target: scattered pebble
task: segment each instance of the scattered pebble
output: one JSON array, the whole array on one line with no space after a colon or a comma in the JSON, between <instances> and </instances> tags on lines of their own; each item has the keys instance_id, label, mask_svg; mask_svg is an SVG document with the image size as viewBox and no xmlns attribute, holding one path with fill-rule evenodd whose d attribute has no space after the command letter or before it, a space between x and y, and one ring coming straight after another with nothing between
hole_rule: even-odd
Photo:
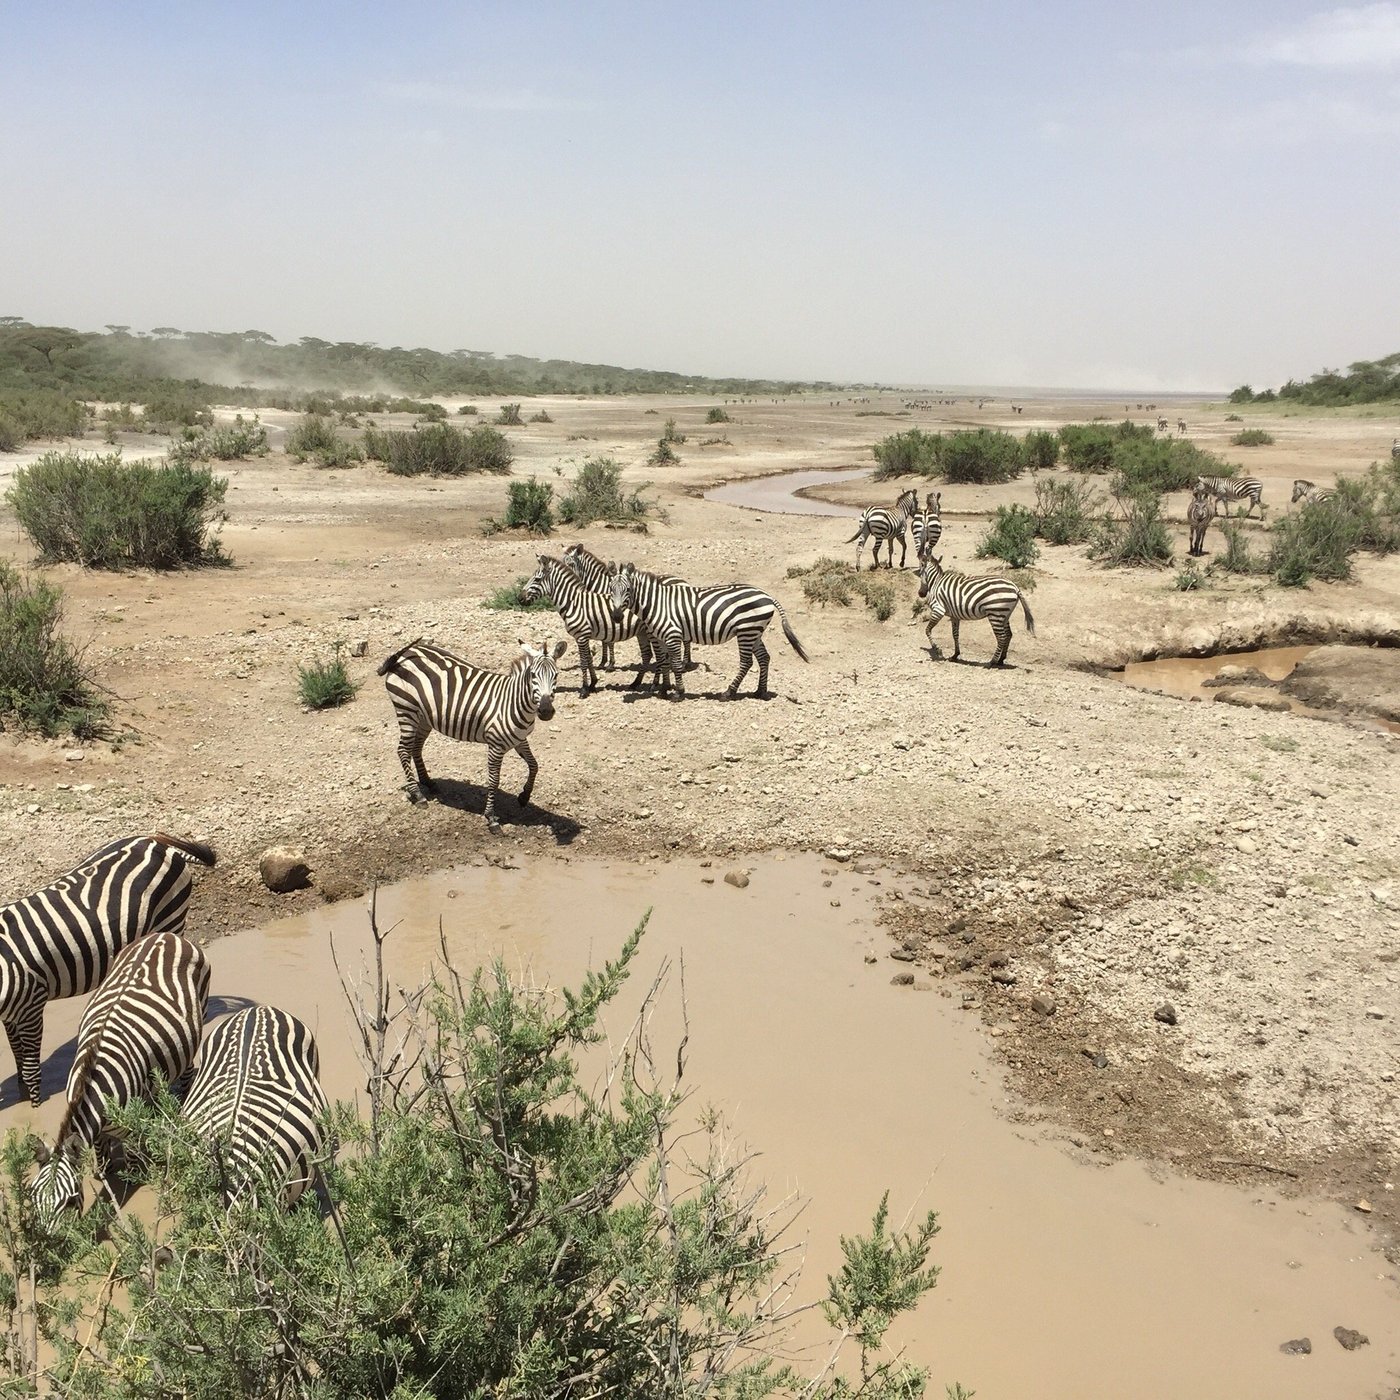
<instances>
[{"instance_id":1,"label":"scattered pebble","mask_svg":"<svg viewBox=\"0 0 1400 1400\"><path fill-rule=\"evenodd\" d=\"M1310 1355L1312 1350L1310 1339L1304 1337L1290 1340L1283 1343L1279 1348L1281 1352L1287 1355Z\"/></svg>"},{"instance_id":2,"label":"scattered pebble","mask_svg":"<svg viewBox=\"0 0 1400 1400\"><path fill-rule=\"evenodd\" d=\"M1369 1344L1369 1337L1357 1330L1344 1327L1339 1325L1333 1329L1333 1334L1338 1343L1346 1350L1352 1351Z\"/></svg>"}]
</instances>

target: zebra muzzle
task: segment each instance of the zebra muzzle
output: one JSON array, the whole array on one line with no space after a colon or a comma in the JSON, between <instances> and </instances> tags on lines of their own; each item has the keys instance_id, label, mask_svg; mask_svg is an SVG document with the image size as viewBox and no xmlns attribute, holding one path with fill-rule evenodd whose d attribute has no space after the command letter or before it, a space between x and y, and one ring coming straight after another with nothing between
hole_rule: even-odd
<instances>
[{"instance_id":1,"label":"zebra muzzle","mask_svg":"<svg viewBox=\"0 0 1400 1400\"><path fill-rule=\"evenodd\" d=\"M537 713L539 718L545 721L551 720L554 714L554 704L552 699L546 698L540 702Z\"/></svg>"}]
</instances>

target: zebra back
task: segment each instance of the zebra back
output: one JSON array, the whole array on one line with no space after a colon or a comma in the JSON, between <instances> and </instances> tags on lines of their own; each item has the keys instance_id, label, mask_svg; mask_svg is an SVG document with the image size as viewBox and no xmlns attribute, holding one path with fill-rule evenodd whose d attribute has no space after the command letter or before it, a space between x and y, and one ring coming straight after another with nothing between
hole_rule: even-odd
<instances>
[{"instance_id":1,"label":"zebra back","mask_svg":"<svg viewBox=\"0 0 1400 1400\"><path fill-rule=\"evenodd\" d=\"M197 1072L182 1106L182 1117L215 1149L222 1173L221 1188L226 1200L263 1181L271 1182L286 1205L295 1200L310 1180L322 1141L322 1124L328 1105L319 1080L319 1054L312 1032L302 1021L279 1008L258 1004L225 1019L210 1033L201 1052Z\"/></svg>"}]
</instances>

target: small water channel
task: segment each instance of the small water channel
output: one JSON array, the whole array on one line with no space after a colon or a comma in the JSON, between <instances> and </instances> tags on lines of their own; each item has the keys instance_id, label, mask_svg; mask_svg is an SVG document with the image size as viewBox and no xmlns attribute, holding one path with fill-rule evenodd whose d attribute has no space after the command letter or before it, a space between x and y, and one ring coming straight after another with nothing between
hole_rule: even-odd
<instances>
[{"instance_id":1,"label":"small water channel","mask_svg":"<svg viewBox=\"0 0 1400 1400\"><path fill-rule=\"evenodd\" d=\"M839 504L796 494L807 489L859 480L870 475L873 467L792 471L726 483L704 491L704 499L766 512L817 516L852 517L860 515L861 506Z\"/></svg>"},{"instance_id":2,"label":"small water channel","mask_svg":"<svg viewBox=\"0 0 1400 1400\"><path fill-rule=\"evenodd\" d=\"M454 963L465 971L497 955L559 986L610 955L647 909L654 910L635 974L607 1019L612 1034L624 1036L662 959L675 969L651 1030L655 1046L667 1055L681 1036L679 967L683 958L694 1106L719 1105L740 1140L760 1152L755 1169L777 1199L796 1188L809 1200L796 1231L810 1240L801 1298L815 1302L839 1259L838 1235L862 1229L886 1187L896 1219L915 1204L940 1212L939 1286L896 1338L942 1382L956 1377L985 1397L1279 1400L1369 1400L1392 1382L1400 1356L1393 1274L1356 1217L1325 1201L1283 1199L1266 1185L1244 1189L1187 1180L1133 1161L1080 1161L1055 1137L1009 1121L1006 1095L976 1020L933 987L895 987L876 913L895 880L808 855L747 858L748 888L726 885L722 868L687 859L655 865L512 855L507 866L456 867L379 892L380 926L398 925L387 946L391 977L412 986L437 950L440 924ZM215 1004L223 1011L247 998L271 1001L309 1020L320 1042L325 1088L334 1099L364 1092L330 952L332 935L343 967L358 968L368 943L365 901L349 901L210 943ZM8 1073L0 1125L52 1131L61 1112L65 1050L82 1010L80 997L49 1006L42 1109L16 1104ZM1331 1339L1337 1324L1366 1332L1372 1345L1348 1354ZM1305 1334L1314 1340L1311 1357L1281 1356L1279 1343Z\"/></svg>"}]
</instances>

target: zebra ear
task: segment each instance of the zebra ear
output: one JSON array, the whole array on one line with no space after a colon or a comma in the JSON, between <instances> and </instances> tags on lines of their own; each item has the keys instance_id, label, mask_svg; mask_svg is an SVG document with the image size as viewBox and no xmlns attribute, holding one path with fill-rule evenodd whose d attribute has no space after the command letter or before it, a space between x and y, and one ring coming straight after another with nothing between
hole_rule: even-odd
<instances>
[{"instance_id":1,"label":"zebra ear","mask_svg":"<svg viewBox=\"0 0 1400 1400\"><path fill-rule=\"evenodd\" d=\"M34 1152L36 1161L42 1165L46 1165L51 1159L52 1154L47 1144L41 1140L37 1140Z\"/></svg>"},{"instance_id":2,"label":"zebra ear","mask_svg":"<svg viewBox=\"0 0 1400 1400\"><path fill-rule=\"evenodd\" d=\"M554 646L552 655L554 660L558 660L563 655L567 648L567 640L560 640Z\"/></svg>"}]
</instances>

